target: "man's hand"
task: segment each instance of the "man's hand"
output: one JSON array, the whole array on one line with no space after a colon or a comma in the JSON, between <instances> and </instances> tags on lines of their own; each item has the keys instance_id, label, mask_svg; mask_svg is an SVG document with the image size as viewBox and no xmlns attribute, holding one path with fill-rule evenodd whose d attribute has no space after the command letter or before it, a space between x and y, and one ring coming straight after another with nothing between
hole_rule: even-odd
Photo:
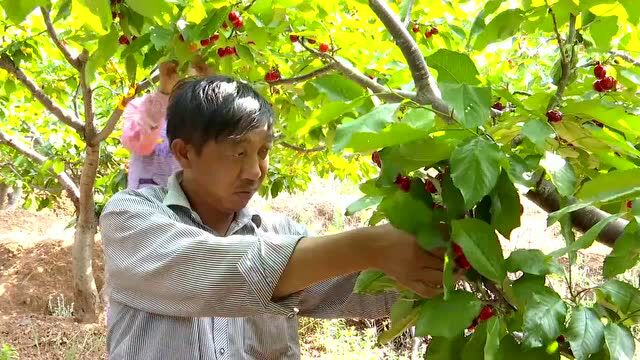
<instances>
[{"instance_id":1,"label":"man's hand","mask_svg":"<svg viewBox=\"0 0 640 360\"><path fill-rule=\"evenodd\" d=\"M178 63L175 61L168 61L160 64L159 69L160 73L159 86L160 91L164 94L170 94L174 86L178 82L179 78L177 70Z\"/></svg>"},{"instance_id":2,"label":"man's hand","mask_svg":"<svg viewBox=\"0 0 640 360\"><path fill-rule=\"evenodd\" d=\"M443 269L445 249L439 249L429 252L420 247L415 237L390 225L382 225L371 228L375 233L376 243L372 243L372 249L370 254L373 267L381 270L404 286L427 298L435 296L442 292Z\"/></svg>"}]
</instances>

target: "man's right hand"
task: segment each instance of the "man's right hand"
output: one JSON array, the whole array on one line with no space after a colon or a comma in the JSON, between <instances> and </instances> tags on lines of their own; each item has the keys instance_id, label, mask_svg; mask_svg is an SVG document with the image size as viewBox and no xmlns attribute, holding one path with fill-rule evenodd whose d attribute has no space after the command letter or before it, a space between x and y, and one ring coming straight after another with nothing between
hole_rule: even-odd
<instances>
[{"instance_id":1,"label":"man's right hand","mask_svg":"<svg viewBox=\"0 0 640 360\"><path fill-rule=\"evenodd\" d=\"M159 87L160 91L164 94L170 94L173 88L178 81L179 77L177 70L178 65L176 61L170 61L159 64Z\"/></svg>"}]
</instances>

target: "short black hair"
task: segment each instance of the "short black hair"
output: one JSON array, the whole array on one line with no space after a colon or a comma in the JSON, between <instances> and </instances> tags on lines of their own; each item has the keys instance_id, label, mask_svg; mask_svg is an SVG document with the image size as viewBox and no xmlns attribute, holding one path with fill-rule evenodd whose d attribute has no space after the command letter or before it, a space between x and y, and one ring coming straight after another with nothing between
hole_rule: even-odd
<instances>
[{"instance_id":1,"label":"short black hair","mask_svg":"<svg viewBox=\"0 0 640 360\"><path fill-rule=\"evenodd\" d=\"M170 143L179 138L192 145L199 152L206 143L211 140L216 141L239 137L253 130L266 126L269 131L273 131L274 113L267 100L248 84L230 77L221 75L199 78L188 78L181 81L175 86L170 97L166 115L167 123L167 136Z\"/></svg>"}]
</instances>

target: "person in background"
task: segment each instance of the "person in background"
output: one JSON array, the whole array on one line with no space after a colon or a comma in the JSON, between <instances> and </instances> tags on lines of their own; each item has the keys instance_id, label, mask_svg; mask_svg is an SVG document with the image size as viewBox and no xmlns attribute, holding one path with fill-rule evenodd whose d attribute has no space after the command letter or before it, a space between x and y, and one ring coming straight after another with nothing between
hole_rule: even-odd
<instances>
[{"instance_id":1,"label":"person in background","mask_svg":"<svg viewBox=\"0 0 640 360\"><path fill-rule=\"evenodd\" d=\"M122 144L131 153L127 183L127 189L137 189L151 185L167 186L168 177L181 168L170 151L166 133L166 111L171 91L179 79L177 68L178 64L174 61L161 63L159 67L160 73L159 86L157 91L135 99L128 103L124 110L123 115L124 124L121 139ZM192 69L195 75L201 76L210 75L210 70L206 64L201 58L197 58L192 64Z\"/></svg>"}]
</instances>

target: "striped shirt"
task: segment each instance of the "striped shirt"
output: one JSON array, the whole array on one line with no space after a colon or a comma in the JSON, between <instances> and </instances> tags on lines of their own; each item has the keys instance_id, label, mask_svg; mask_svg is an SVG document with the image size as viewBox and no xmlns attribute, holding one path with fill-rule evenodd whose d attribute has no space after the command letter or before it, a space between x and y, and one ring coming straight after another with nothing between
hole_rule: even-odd
<instances>
[{"instance_id":1,"label":"striped shirt","mask_svg":"<svg viewBox=\"0 0 640 360\"><path fill-rule=\"evenodd\" d=\"M387 316L396 294L368 295L353 294L356 274L330 279L277 301L272 300L272 293L299 239L308 235L305 227L284 217L265 215L247 208L239 212L226 235L221 236L202 223L197 213L193 211L180 185L181 171L170 177L168 187L152 186L137 190L129 189L116 194L107 204L100 218L100 229L105 253L109 307L107 317L108 336L107 345L110 359L300 359L297 316L325 318L376 318Z\"/></svg>"}]
</instances>

